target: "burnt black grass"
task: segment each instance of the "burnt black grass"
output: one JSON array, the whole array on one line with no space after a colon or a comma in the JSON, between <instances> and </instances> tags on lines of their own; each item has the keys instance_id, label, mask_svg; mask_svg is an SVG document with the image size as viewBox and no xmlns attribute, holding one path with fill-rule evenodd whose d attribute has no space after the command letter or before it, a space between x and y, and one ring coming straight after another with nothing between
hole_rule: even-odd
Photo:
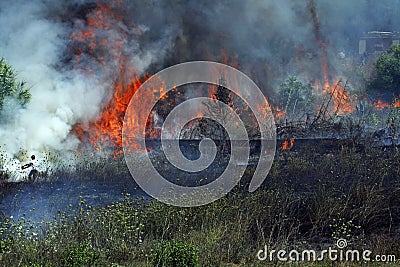
<instances>
[{"instance_id":1,"label":"burnt black grass","mask_svg":"<svg viewBox=\"0 0 400 267\"><path fill-rule=\"evenodd\" d=\"M351 248L370 249L375 254L395 254L400 259L400 152L394 148L382 149L371 149L348 146L340 146L331 150L311 148L277 152L272 168L261 188L250 194L246 189L255 166L249 167L239 185L226 196L206 206L187 208L179 208L125 193L122 200L105 206L90 206L82 196L78 205L65 210L60 210L54 220L44 221L40 229L30 223L28 216L20 218L17 222L3 216L0 231L0 261L2 266L151 266L155 265L176 266L266 266L266 262L259 262L255 254L266 245L269 249L322 249L334 245L337 239L345 238ZM53 174L61 179L72 177L104 179L114 175L129 175L122 158L117 158L107 162L87 163L71 174L65 171ZM159 254L167 252L190 264L180 265L164 258L160 261ZM318 266L331 266L329 261Z\"/></svg>"}]
</instances>

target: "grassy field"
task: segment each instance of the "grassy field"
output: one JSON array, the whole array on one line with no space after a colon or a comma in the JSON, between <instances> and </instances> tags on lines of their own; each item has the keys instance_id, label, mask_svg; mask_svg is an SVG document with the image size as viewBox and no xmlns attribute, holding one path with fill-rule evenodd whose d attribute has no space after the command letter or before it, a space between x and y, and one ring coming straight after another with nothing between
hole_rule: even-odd
<instances>
[{"instance_id":1,"label":"grassy field","mask_svg":"<svg viewBox=\"0 0 400 267\"><path fill-rule=\"evenodd\" d=\"M338 239L345 238L350 249L370 249L374 255L380 254L400 256L400 154L397 150L365 149L339 147L333 151L322 153L311 148L297 151L278 151L272 168L262 187L252 194L247 192L248 181L254 169L249 166L240 184L225 197L206 206L187 208L172 207L156 201L149 201L126 194L124 200L102 207L91 207L83 197L78 206L61 211L53 220L43 222L39 228L29 221L29 215L16 221L3 217L1 221L0 262L2 266L252 266L283 265L282 261L262 262L257 259L257 252L265 246L270 250L314 249L319 251L335 244ZM54 174L81 178L100 177L104 179L113 175L128 175L123 160L119 158L99 169L93 164L86 164L73 173ZM316 263L302 262L300 266L333 266L329 260ZM335 262L337 266L359 265L361 263Z\"/></svg>"}]
</instances>

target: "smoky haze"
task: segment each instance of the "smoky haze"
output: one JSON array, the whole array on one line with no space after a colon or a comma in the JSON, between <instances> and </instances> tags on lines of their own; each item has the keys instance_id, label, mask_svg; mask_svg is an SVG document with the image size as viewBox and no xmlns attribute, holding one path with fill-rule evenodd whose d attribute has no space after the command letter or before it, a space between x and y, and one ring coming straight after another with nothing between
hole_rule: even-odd
<instances>
[{"instance_id":1,"label":"smoky haze","mask_svg":"<svg viewBox=\"0 0 400 267\"><path fill-rule=\"evenodd\" d=\"M30 153L41 153L48 150L75 151L80 142L71 132L73 125L98 118L102 104L112 96L112 81L118 73L121 58L128 58L127 64L135 70L135 75L151 74L167 66L191 60L215 60L236 66L250 76L269 97L274 97L276 88L288 75L296 75L305 80L321 79L320 50L313 31L314 27L309 8L311 1L274 0L260 1L182 1L176 0L154 1L57 1L35 0L31 1L0 1L0 54L17 70L18 78L27 82L31 89L32 99L25 109L10 103L3 109L1 116L11 118L0 125L0 142L9 160L5 167L15 171L19 163L15 157L22 148ZM328 54L334 57L340 50L351 56L357 53L359 36L368 31L375 30L396 31L400 30L400 0L386 0L334 1L322 0L315 3L321 34L327 44ZM112 6L112 14L105 20L105 25L91 38L81 34L94 27L87 21L103 6ZM110 45L107 49L90 51L91 43L106 39ZM115 50L112 44L118 44Z\"/></svg>"}]
</instances>

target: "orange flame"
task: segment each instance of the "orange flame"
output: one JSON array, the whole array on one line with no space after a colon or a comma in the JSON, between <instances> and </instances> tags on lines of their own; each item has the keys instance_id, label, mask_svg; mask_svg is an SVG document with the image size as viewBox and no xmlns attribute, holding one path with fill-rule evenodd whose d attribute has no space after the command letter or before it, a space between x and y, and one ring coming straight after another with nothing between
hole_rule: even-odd
<instances>
[{"instance_id":1,"label":"orange flame","mask_svg":"<svg viewBox=\"0 0 400 267\"><path fill-rule=\"evenodd\" d=\"M70 36L74 46L70 47L75 56L75 63L86 72L94 72L80 60L83 53L87 53L98 61L105 72L110 74L113 81L111 86L108 91L110 92L102 109L100 116L96 120L86 123L78 123L73 126L71 133L75 134L83 144L88 140L98 152L104 144L114 149L122 146L122 133L123 119L129 102L133 95L141 85L143 80L149 78L146 76L142 79L139 78L135 69L128 64L128 58L124 55L123 48L123 44L128 37L126 32L122 29L112 29L118 33L118 38L112 42L108 41L106 32L123 18L113 11L113 4L98 4L95 10L91 11L87 16L86 25L81 31L73 32ZM110 55L112 60L117 64L118 68L114 70L105 63L105 55ZM117 5L122 4L117 1ZM98 34L99 32L104 34Z\"/></svg>"},{"instance_id":2,"label":"orange flame","mask_svg":"<svg viewBox=\"0 0 400 267\"><path fill-rule=\"evenodd\" d=\"M346 114L351 113L355 110L355 106L354 101L356 100L355 98L350 96L349 92L346 90L341 81L336 81L334 84L336 85L330 85L329 81L325 82L325 87L323 90L324 94L330 95L328 96L332 98L333 106L333 111L335 114L342 115ZM327 68L323 68L324 72Z\"/></svg>"},{"instance_id":3,"label":"orange flame","mask_svg":"<svg viewBox=\"0 0 400 267\"><path fill-rule=\"evenodd\" d=\"M271 108L275 117L275 118L280 119L284 117L285 113L284 111L277 106L271 106Z\"/></svg>"},{"instance_id":4,"label":"orange flame","mask_svg":"<svg viewBox=\"0 0 400 267\"><path fill-rule=\"evenodd\" d=\"M309 10L311 15L315 37L320 49L321 61L323 75L324 85L323 91L325 94L329 93L332 97L334 105L334 113L337 114L342 115L346 113L350 113L354 111L355 107L353 103L353 100L343 86L337 81L334 86L331 86L329 77L328 50L328 45L323 36L321 32L321 27L317 12L315 0L311 0L309 4Z\"/></svg>"},{"instance_id":5,"label":"orange flame","mask_svg":"<svg viewBox=\"0 0 400 267\"><path fill-rule=\"evenodd\" d=\"M378 100L375 104L374 102L374 107L378 110L382 110L386 108L390 108L391 105L382 101L383 100L379 99Z\"/></svg>"},{"instance_id":6,"label":"orange flame","mask_svg":"<svg viewBox=\"0 0 400 267\"><path fill-rule=\"evenodd\" d=\"M377 110L381 110L393 107L394 108L400 108L400 99L398 99L391 104L384 102L380 99L378 99L377 102L374 102L373 105Z\"/></svg>"},{"instance_id":7,"label":"orange flame","mask_svg":"<svg viewBox=\"0 0 400 267\"><path fill-rule=\"evenodd\" d=\"M283 150L291 150L293 148L295 139L293 138L288 139L290 140L285 139L282 144L280 149Z\"/></svg>"}]
</instances>

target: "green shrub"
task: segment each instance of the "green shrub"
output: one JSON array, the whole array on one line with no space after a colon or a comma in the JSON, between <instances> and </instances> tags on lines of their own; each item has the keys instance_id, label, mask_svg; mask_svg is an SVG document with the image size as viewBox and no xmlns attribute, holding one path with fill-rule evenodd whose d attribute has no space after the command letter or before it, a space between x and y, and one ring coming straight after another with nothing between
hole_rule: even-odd
<instances>
[{"instance_id":1,"label":"green shrub","mask_svg":"<svg viewBox=\"0 0 400 267\"><path fill-rule=\"evenodd\" d=\"M371 81L369 82L368 87L371 89L389 91L395 92L396 94L400 92L400 45L395 45L380 55L375 64L375 73Z\"/></svg>"},{"instance_id":2,"label":"green shrub","mask_svg":"<svg viewBox=\"0 0 400 267\"><path fill-rule=\"evenodd\" d=\"M62 265L65 266L91 266L94 264L97 257L96 252L88 247L87 245L82 243L83 244L74 244L67 246L62 255Z\"/></svg>"},{"instance_id":3,"label":"green shrub","mask_svg":"<svg viewBox=\"0 0 400 267\"><path fill-rule=\"evenodd\" d=\"M153 262L154 266L183 267L187 267L198 266L199 257L198 256L198 250L193 245L180 241L162 241L157 247L153 255Z\"/></svg>"},{"instance_id":4,"label":"green shrub","mask_svg":"<svg viewBox=\"0 0 400 267\"><path fill-rule=\"evenodd\" d=\"M25 83L17 81L16 74L15 70L6 62L4 58L0 58L0 110L3 105L5 100L10 97L16 99L19 104L24 105L30 101L31 97L30 90L25 87Z\"/></svg>"}]
</instances>

